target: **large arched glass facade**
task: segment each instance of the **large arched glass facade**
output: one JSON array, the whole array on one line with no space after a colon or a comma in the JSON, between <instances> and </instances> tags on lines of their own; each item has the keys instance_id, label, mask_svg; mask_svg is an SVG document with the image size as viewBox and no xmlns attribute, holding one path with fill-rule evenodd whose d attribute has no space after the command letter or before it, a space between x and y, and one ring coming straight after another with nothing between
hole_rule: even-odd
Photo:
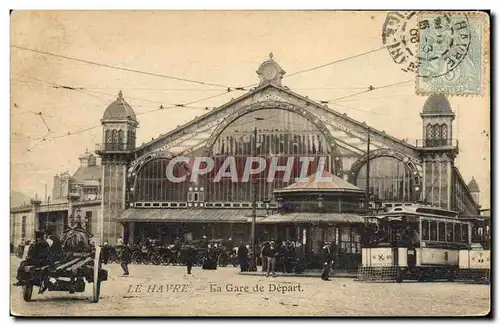
<instances>
[{"instance_id":1,"label":"large arched glass facade","mask_svg":"<svg viewBox=\"0 0 500 326\"><path fill-rule=\"evenodd\" d=\"M392 157L378 157L370 160L370 191L374 197L384 201L396 201L400 202L405 201L411 201L415 200L414 196L413 177L411 171L404 162ZM359 170L356 180L356 185L362 189L366 189L366 176L367 164L365 163Z\"/></svg>"},{"instance_id":2,"label":"large arched glass facade","mask_svg":"<svg viewBox=\"0 0 500 326\"><path fill-rule=\"evenodd\" d=\"M147 162L141 167L136 176L133 195L133 201L146 202L184 202L187 200L188 182L173 182L167 178L167 169L170 159L160 157ZM184 175L189 181L189 167L185 164L179 162L173 165L172 175L177 178L182 178Z\"/></svg>"},{"instance_id":3,"label":"large arched glass facade","mask_svg":"<svg viewBox=\"0 0 500 326\"><path fill-rule=\"evenodd\" d=\"M312 158L305 176L316 172L320 158L324 157L324 169L335 174L331 147L325 137L314 124L299 114L281 109L265 109L249 113L235 120L217 138L211 150L215 165L214 171L203 178L203 184L207 190L205 200L215 202L249 202L253 200L251 177L248 182L241 182L247 158L253 154L266 160L266 169L260 174L254 176L256 196L258 202L273 198L273 190L284 187L295 182L302 172L302 164L299 157L307 157ZM238 183L228 177L223 178L218 182L213 182L217 172L227 157L234 157L238 174ZM284 166L292 160L290 178L286 178L285 172L281 171L275 172L273 182L267 182L272 159L277 160L277 165ZM255 127L257 129L256 148L253 148Z\"/></svg>"}]
</instances>

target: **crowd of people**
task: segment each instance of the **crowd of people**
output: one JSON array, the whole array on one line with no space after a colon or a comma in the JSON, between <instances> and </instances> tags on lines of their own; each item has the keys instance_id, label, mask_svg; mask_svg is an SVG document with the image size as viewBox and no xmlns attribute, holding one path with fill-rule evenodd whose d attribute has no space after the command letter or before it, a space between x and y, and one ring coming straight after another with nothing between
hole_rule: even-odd
<instances>
[{"instance_id":1,"label":"crowd of people","mask_svg":"<svg viewBox=\"0 0 500 326\"><path fill-rule=\"evenodd\" d=\"M277 241L271 240L255 246L255 261L252 262L253 257L251 247L242 243L238 248L237 253L240 268L242 272L249 271L256 271L258 265L262 266L262 270L268 276L276 276L276 272L302 274L311 262L313 254L307 253L301 242L285 241Z\"/></svg>"},{"instance_id":2,"label":"crowd of people","mask_svg":"<svg viewBox=\"0 0 500 326\"><path fill-rule=\"evenodd\" d=\"M276 277L276 272L302 274L310 263L310 257L300 242L286 241L267 241L255 246L255 256L250 245L240 242L239 247L234 247L231 238L225 241L224 246L235 254L241 271L257 271L258 266L262 266L262 271L266 273L267 277L271 276ZM187 269L187 273L191 275L193 265L198 261L201 255L204 269L216 269L218 256L217 244L210 243L204 235L195 246L190 240L182 244L180 238L176 238L171 249L175 253L182 253ZM53 260L55 256L61 254L63 249L61 241L51 231L36 232L35 244L31 248L25 263L21 264L18 274L18 279L21 279L22 268L26 263L35 264ZM124 243L123 239L118 238L115 247L124 277L130 274L129 267L132 251L131 247ZM328 279L334 256L331 243L326 243L322 249L323 273L321 279ZM141 247L149 251L153 250L154 245L152 239L146 238ZM103 256L106 263L108 243L104 243L103 250Z\"/></svg>"}]
</instances>

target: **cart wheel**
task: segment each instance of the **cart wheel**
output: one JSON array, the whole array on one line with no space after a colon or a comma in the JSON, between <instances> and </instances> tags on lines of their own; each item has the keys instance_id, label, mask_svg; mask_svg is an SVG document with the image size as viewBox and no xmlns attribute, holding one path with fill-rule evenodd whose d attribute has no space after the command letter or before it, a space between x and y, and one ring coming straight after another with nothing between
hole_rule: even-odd
<instances>
[{"instance_id":1,"label":"cart wheel","mask_svg":"<svg viewBox=\"0 0 500 326\"><path fill-rule=\"evenodd\" d=\"M26 284L22 286L23 296L24 301L28 302L31 301L32 297L33 289L33 285L31 284Z\"/></svg>"},{"instance_id":2,"label":"cart wheel","mask_svg":"<svg viewBox=\"0 0 500 326\"><path fill-rule=\"evenodd\" d=\"M141 264L142 260L142 255L138 252L134 252L133 254L132 252L131 259L132 263L137 264Z\"/></svg>"},{"instance_id":3,"label":"cart wheel","mask_svg":"<svg viewBox=\"0 0 500 326\"><path fill-rule=\"evenodd\" d=\"M101 257L101 247L97 245L94 259L93 280L93 295L92 302L96 304L99 300L100 294L100 288L101 282L99 279L99 270L100 272L102 266Z\"/></svg>"},{"instance_id":4,"label":"cart wheel","mask_svg":"<svg viewBox=\"0 0 500 326\"><path fill-rule=\"evenodd\" d=\"M399 270L397 271L396 282L398 283L402 283L403 281L403 271Z\"/></svg>"},{"instance_id":5,"label":"cart wheel","mask_svg":"<svg viewBox=\"0 0 500 326\"><path fill-rule=\"evenodd\" d=\"M448 272L447 277L447 281L452 282L456 279L457 275L458 272L454 269L450 269Z\"/></svg>"},{"instance_id":6,"label":"cart wheel","mask_svg":"<svg viewBox=\"0 0 500 326\"><path fill-rule=\"evenodd\" d=\"M221 253L218 258L218 266L222 267L226 267L228 264L229 257L228 256L226 253Z\"/></svg>"},{"instance_id":7,"label":"cart wheel","mask_svg":"<svg viewBox=\"0 0 500 326\"><path fill-rule=\"evenodd\" d=\"M170 260L169 254L163 254L160 259L162 264L166 266L168 266L169 265L171 261Z\"/></svg>"},{"instance_id":8,"label":"cart wheel","mask_svg":"<svg viewBox=\"0 0 500 326\"><path fill-rule=\"evenodd\" d=\"M155 253L151 256L151 260L152 264L156 265L160 265L162 261L161 258L160 254L156 253Z\"/></svg>"}]
</instances>

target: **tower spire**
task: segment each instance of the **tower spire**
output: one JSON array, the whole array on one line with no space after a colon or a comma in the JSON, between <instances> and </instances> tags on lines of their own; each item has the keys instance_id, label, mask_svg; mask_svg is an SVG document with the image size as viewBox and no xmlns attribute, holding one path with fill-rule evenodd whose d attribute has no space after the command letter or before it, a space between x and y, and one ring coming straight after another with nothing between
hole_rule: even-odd
<instances>
[{"instance_id":1,"label":"tower spire","mask_svg":"<svg viewBox=\"0 0 500 326\"><path fill-rule=\"evenodd\" d=\"M121 89L118 94L118 98L121 99L123 99L123 93Z\"/></svg>"}]
</instances>

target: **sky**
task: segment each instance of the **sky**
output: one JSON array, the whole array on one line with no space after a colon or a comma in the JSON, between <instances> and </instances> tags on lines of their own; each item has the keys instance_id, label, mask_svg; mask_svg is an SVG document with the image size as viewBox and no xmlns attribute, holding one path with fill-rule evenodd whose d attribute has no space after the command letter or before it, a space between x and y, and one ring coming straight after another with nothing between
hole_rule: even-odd
<instances>
[{"instance_id":1,"label":"sky","mask_svg":"<svg viewBox=\"0 0 500 326\"><path fill-rule=\"evenodd\" d=\"M137 146L206 112L205 108L219 106L245 93L240 91L227 92L227 87L235 88L256 84L259 80L255 70L273 53L274 59L286 72L283 84L298 93L317 101L329 101L329 107L410 143L422 138L422 125L420 113L427 97L416 94L412 73L402 71L385 48L350 60L341 60L382 47L382 29L387 12L283 11L209 11L14 11L11 15L11 45L28 48L74 58L146 72L213 84L209 85L114 69L42 54L11 47L11 190L43 198L46 183L50 193L55 174L67 171L74 174L79 165L78 156L102 142L101 118L107 106L115 100L120 90L138 115ZM453 137L459 141L460 151L455 163L467 183L474 175L481 190L480 204L485 208L490 208L490 104L489 89L485 89L483 96L450 96L449 100L456 116L453 126ZM322 68L286 77L291 74L338 60L342 61ZM161 104L165 107L197 101L185 108L178 107L155 111ZM396 85L356 95L371 86Z\"/></svg>"}]
</instances>

